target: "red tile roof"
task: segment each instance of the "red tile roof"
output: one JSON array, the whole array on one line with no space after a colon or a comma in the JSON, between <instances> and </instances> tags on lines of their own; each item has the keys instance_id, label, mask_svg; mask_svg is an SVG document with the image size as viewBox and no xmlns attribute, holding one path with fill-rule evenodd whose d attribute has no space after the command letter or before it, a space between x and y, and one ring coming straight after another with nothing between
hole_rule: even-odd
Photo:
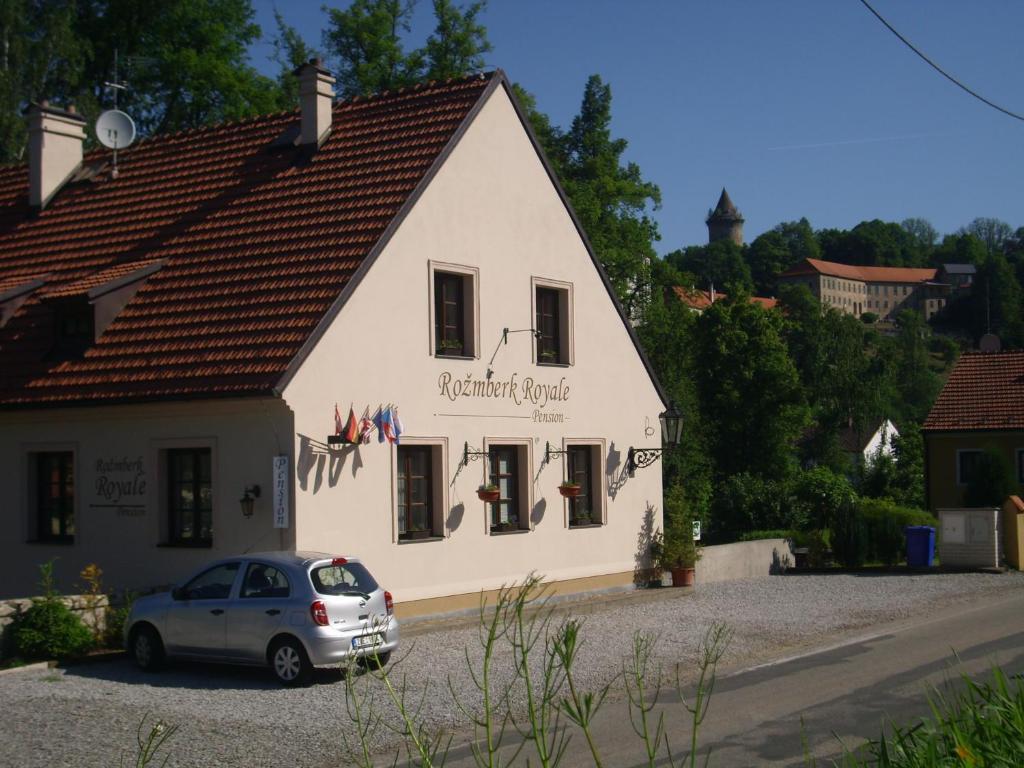
<instances>
[{"instance_id":1,"label":"red tile roof","mask_svg":"<svg viewBox=\"0 0 1024 768\"><path fill-rule=\"evenodd\" d=\"M0 168L0 293L41 277L46 281L0 330L0 405L103 402L161 398L270 394L294 358L489 87L502 78L499 74L426 85L334 106L332 134L315 154L293 147L273 149L270 145L299 120L295 111L143 140L120 155L117 180L104 168L89 180L67 185L38 216L28 210L26 166ZM76 294L131 273L159 259L162 263L81 360L47 361L54 320L45 298ZM87 153L85 166L106 162L106 150Z\"/></svg>"},{"instance_id":2,"label":"red tile roof","mask_svg":"<svg viewBox=\"0 0 1024 768\"><path fill-rule=\"evenodd\" d=\"M1006 351L995 353L970 352L959 359L925 421L923 429L929 431L1024 430L1024 351Z\"/></svg>"},{"instance_id":3,"label":"red tile roof","mask_svg":"<svg viewBox=\"0 0 1024 768\"><path fill-rule=\"evenodd\" d=\"M845 279L876 283L918 283L935 280L938 270L934 268L917 268L858 266L807 258L801 263L784 272L780 277L794 276L810 274L820 274Z\"/></svg>"},{"instance_id":4,"label":"red tile roof","mask_svg":"<svg viewBox=\"0 0 1024 768\"><path fill-rule=\"evenodd\" d=\"M673 292L684 304L693 309L702 311L712 305L715 301L727 299L727 294L716 291L713 300L710 291L680 286L673 286ZM766 309L771 309L776 307L778 303L777 299L770 297L750 297L750 303L758 305Z\"/></svg>"}]
</instances>

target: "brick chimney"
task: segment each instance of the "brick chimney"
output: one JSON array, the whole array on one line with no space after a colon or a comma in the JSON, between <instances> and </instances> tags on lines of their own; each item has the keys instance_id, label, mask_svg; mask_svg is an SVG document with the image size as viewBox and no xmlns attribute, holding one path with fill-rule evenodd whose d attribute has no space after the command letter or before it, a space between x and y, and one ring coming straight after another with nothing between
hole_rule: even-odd
<instances>
[{"instance_id":1,"label":"brick chimney","mask_svg":"<svg viewBox=\"0 0 1024 768\"><path fill-rule=\"evenodd\" d=\"M70 106L67 110L52 107L44 100L38 103L31 103L27 109L29 142L29 199L31 207L43 209L53 196L80 167L83 159L83 142L85 138L85 119Z\"/></svg>"},{"instance_id":2,"label":"brick chimney","mask_svg":"<svg viewBox=\"0 0 1024 768\"><path fill-rule=\"evenodd\" d=\"M336 81L329 71L322 66L322 61L317 57L293 70L299 79L300 85L301 125L299 145L319 145L326 138L331 128L334 91L332 86Z\"/></svg>"}]
</instances>

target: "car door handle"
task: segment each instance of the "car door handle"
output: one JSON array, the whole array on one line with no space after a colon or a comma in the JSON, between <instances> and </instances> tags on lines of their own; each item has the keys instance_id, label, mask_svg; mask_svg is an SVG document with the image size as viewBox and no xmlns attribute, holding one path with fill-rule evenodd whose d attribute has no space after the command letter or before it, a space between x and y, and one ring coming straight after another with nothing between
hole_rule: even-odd
<instances>
[{"instance_id":1,"label":"car door handle","mask_svg":"<svg viewBox=\"0 0 1024 768\"><path fill-rule=\"evenodd\" d=\"M222 615L225 611L222 609L211 609L210 613L216 616Z\"/></svg>"},{"instance_id":2,"label":"car door handle","mask_svg":"<svg viewBox=\"0 0 1024 768\"><path fill-rule=\"evenodd\" d=\"M278 609L269 609L264 612L268 615L273 616L279 615L281 611Z\"/></svg>"}]
</instances>

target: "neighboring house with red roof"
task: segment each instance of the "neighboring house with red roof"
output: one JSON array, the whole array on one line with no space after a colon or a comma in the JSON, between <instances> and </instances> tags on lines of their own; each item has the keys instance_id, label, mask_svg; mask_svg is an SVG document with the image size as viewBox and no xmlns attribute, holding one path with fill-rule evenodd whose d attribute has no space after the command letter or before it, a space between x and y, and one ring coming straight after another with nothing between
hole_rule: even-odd
<instances>
[{"instance_id":1,"label":"neighboring house with red roof","mask_svg":"<svg viewBox=\"0 0 1024 768\"><path fill-rule=\"evenodd\" d=\"M859 318L866 313L873 313L883 320L893 320L902 309L912 309L920 312L928 319L945 306L950 290L950 285L937 281L938 269L855 266L809 258L779 275L779 284L804 285L822 303Z\"/></svg>"},{"instance_id":2,"label":"neighboring house with red roof","mask_svg":"<svg viewBox=\"0 0 1024 768\"><path fill-rule=\"evenodd\" d=\"M300 68L302 109L143 140L119 154L116 175L107 150L82 151L85 123L76 113L41 104L31 106L29 164L0 169L0 472L4 490L0 593L30 595L40 563L56 557L61 586L70 587L82 566L97 562L110 586L140 588L173 582L214 557L256 550L295 548L361 556L409 613L477 604L478 594L535 571L574 590L632 582L636 541L650 511L661 514L661 471L624 472L629 447L652 447L646 429L666 407L659 385L502 72L470 77L334 104L331 74L314 61ZM399 411L400 443L337 443L335 409L344 433L351 407L356 418ZM557 486L568 476L582 485L579 498L563 500ZM500 486L500 501L484 504L476 488L487 481Z\"/></svg>"},{"instance_id":3,"label":"neighboring house with red roof","mask_svg":"<svg viewBox=\"0 0 1024 768\"><path fill-rule=\"evenodd\" d=\"M924 423L927 505L931 509L962 506L964 493L975 461L988 449L1001 453L1012 467L1018 494L1024 493L1024 351L972 352L960 357Z\"/></svg>"},{"instance_id":4,"label":"neighboring house with red roof","mask_svg":"<svg viewBox=\"0 0 1024 768\"><path fill-rule=\"evenodd\" d=\"M673 286L672 291L680 301L690 309L700 313L717 301L726 299L727 295L712 288L708 291L697 289L693 287ZM750 303L760 306L765 309L774 309L778 303L774 297L750 297Z\"/></svg>"}]
</instances>

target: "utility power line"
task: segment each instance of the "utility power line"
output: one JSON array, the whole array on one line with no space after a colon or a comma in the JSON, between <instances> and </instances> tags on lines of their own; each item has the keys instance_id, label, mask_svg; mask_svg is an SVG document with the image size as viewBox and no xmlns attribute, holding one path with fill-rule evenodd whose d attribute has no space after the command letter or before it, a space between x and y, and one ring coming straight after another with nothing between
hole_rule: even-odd
<instances>
[{"instance_id":1,"label":"utility power line","mask_svg":"<svg viewBox=\"0 0 1024 768\"><path fill-rule=\"evenodd\" d=\"M867 0L859 0L863 5L886 27L902 42L935 70L967 93L989 106L1017 120L1024 121L1024 116L1009 110L991 101L978 93L947 72L915 46L874 9Z\"/></svg>"}]
</instances>

